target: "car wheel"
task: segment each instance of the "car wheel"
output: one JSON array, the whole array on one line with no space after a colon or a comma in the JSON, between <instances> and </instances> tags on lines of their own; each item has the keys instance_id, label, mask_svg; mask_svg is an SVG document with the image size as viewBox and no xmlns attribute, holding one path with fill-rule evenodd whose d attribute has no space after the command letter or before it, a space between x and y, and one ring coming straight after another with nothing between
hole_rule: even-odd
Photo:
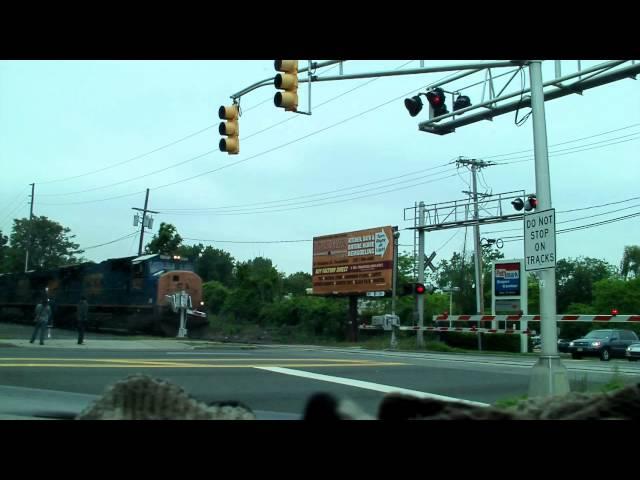
<instances>
[{"instance_id":1,"label":"car wheel","mask_svg":"<svg viewBox=\"0 0 640 480\"><path fill-rule=\"evenodd\" d=\"M578 360L582 358L582 356L574 353L571 354L572 359L576 359Z\"/></svg>"},{"instance_id":2,"label":"car wheel","mask_svg":"<svg viewBox=\"0 0 640 480\"><path fill-rule=\"evenodd\" d=\"M601 351L600 358L603 361L609 361L610 359L610 353L609 349L606 349L606 348Z\"/></svg>"}]
</instances>

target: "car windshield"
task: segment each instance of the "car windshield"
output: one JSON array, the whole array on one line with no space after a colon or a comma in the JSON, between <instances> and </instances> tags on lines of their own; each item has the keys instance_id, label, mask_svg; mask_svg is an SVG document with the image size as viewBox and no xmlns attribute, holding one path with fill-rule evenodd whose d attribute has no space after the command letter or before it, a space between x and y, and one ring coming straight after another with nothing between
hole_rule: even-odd
<instances>
[{"instance_id":1,"label":"car windshield","mask_svg":"<svg viewBox=\"0 0 640 480\"><path fill-rule=\"evenodd\" d=\"M71 417L98 401L105 417L121 412L116 399L134 399L126 407L146 405L152 418L216 416L212 411L247 407L258 418L301 418L309 407L326 415L380 418L385 400L395 393L426 401L420 415L450 411L428 406L429 401L508 409L528 400L576 392L600 393L611 381L616 388L640 376L640 363L623 351L629 340L572 342L579 338L600 339L624 330L640 331L640 208L637 203L640 133L640 60L467 60L371 59L369 50L361 59L274 60L242 55L240 59L119 59L117 54L100 59L72 58L0 60L0 388L0 412L47 412Z\"/></svg>"},{"instance_id":2,"label":"car windshield","mask_svg":"<svg viewBox=\"0 0 640 480\"><path fill-rule=\"evenodd\" d=\"M610 330L596 330L588 333L584 338L607 338L611 336L614 332Z\"/></svg>"}]
</instances>

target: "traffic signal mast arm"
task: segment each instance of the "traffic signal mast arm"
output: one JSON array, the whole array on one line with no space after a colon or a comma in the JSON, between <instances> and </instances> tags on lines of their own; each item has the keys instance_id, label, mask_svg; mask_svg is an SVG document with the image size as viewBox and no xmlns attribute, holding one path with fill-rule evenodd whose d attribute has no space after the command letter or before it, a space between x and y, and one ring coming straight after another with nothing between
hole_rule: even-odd
<instances>
[{"instance_id":1,"label":"traffic signal mast arm","mask_svg":"<svg viewBox=\"0 0 640 480\"><path fill-rule=\"evenodd\" d=\"M416 68L414 69L367 72L354 74L320 77L316 75L312 75L308 78L299 78L298 83L327 81L348 80L394 76L423 74L461 70L466 70L463 73L433 85L434 87L445 84L472 74L487 68L491 68L512 67L521 63L517 61L501 61L501 62L462 64L448 66ZM231 95L231 99L236 100L246 94L260 87L273 85L273 77L255 83ZM321 63L312 63L311 67L313 70L339 63L345 62L347 60L332 60ZM298 69L298 73L308 72L309 68Z\"/></svg>"}]
</instances>

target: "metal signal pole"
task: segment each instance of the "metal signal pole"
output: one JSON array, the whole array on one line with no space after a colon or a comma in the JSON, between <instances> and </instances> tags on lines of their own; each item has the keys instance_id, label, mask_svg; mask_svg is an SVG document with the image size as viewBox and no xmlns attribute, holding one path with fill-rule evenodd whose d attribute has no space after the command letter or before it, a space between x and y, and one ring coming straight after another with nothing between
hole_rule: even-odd
<instances>
[{"instance_id":1,"label":"metal signal pole","mask_svg":"<svg viewBox=\"0 0 640 480\"><path fill-rule=\"evenodd\" d=\"M541 329L542 351L537 363L533 368L529 386L529 397L541 396L546 397L564 394L570 392L567 369L561 362L557 349L556 292L556 276L555 267L539 270ZM532 117L534 145L536 194L538 201L537 210L542 211L552 209L546 125L545 117L543 84L540 60L529 61Z\"/></svg>"}]
</instances>

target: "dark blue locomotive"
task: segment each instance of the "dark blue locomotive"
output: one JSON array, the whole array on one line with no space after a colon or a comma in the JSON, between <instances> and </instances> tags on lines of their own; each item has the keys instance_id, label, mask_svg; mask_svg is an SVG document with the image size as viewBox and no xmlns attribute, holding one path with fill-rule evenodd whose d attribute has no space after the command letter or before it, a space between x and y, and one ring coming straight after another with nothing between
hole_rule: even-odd
<instances>
[{"instance_id":1,"label":"dark blue locomotive","mask_svg":"<svg viewBox=\"0 0 640 480\"><path fill-rule=\"evenodd\" d=\"M198 309L202 307L202 280L194 271L193 263L179 257L156 254L112 259L97 263L92 262L68 266L48 271L35 271L17 274L0 274L0 320L12 320L31 323L35 306L46 292L53 308L53 326L74 326L76 306L83 295L87 298L90 308L89 328L145 332L169 335L176 335L180 316L173 312L168 299L169 295L183 291L190 295L192 304L187 316L187 329L191 332L207 325L207 316Z\"/></svg>"}]
</instances>

